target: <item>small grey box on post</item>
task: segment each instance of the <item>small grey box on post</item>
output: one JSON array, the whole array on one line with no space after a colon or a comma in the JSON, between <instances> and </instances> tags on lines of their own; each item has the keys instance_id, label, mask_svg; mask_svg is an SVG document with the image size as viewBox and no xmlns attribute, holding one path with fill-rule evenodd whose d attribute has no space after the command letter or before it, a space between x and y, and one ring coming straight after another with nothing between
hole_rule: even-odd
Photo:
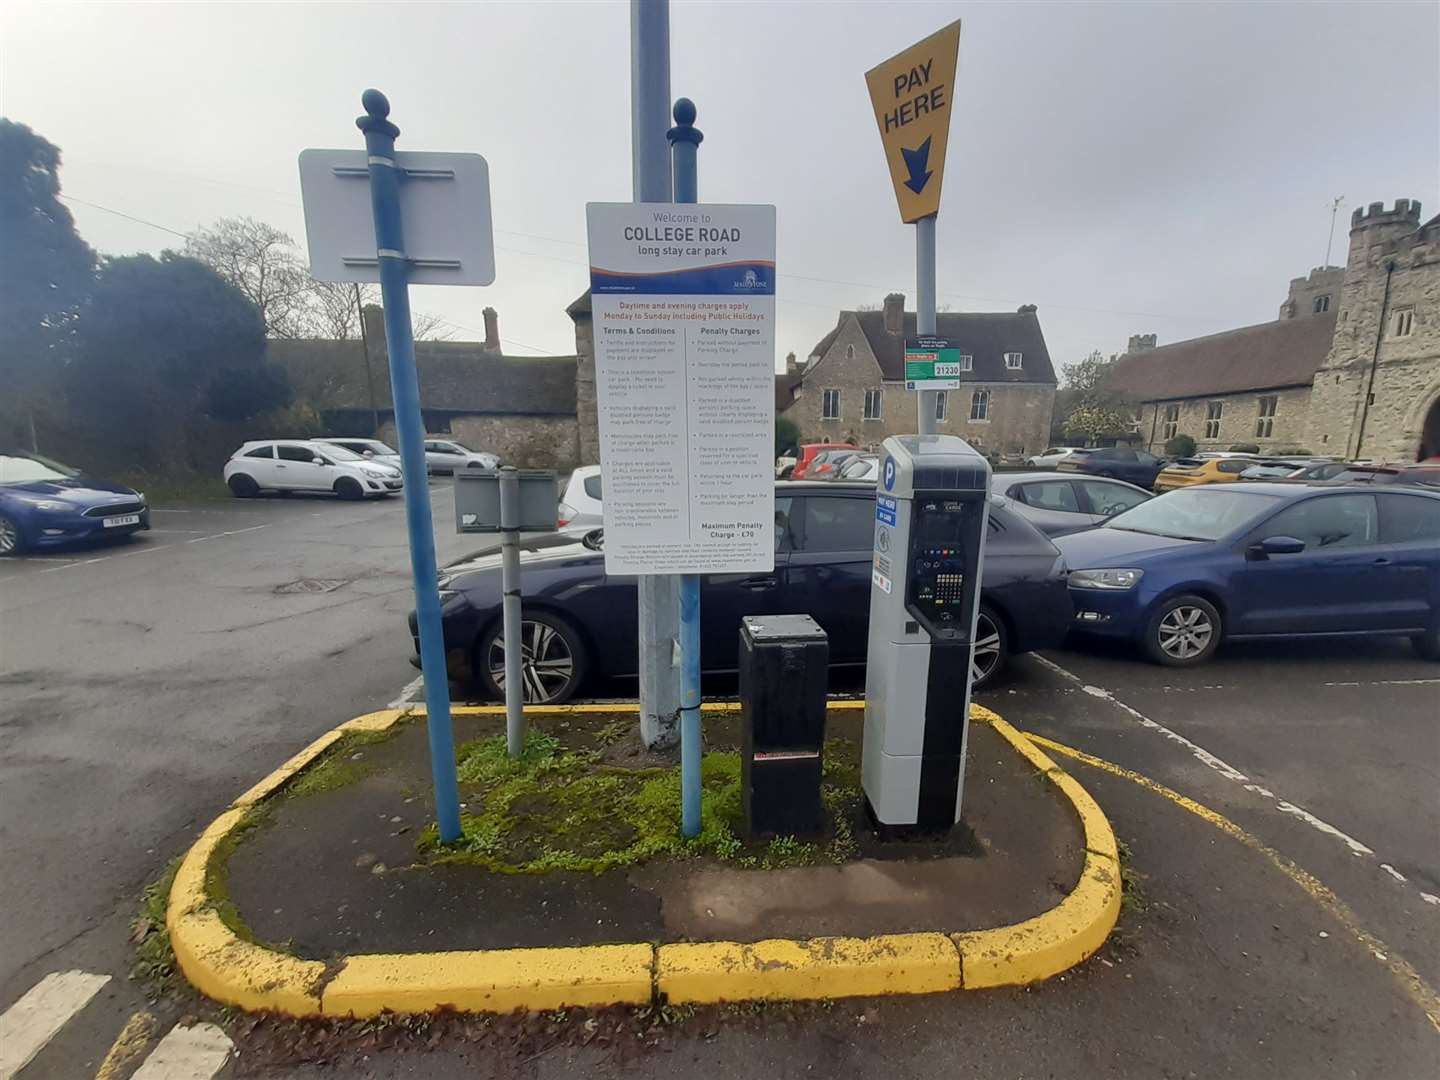
<instances>
[{"instance_id":1,"label":"small grey box on post","mask_svg":"<svg viewBox=\"0 0 1440 1080\"><path fill-rule=\"evenodd\" d=\"M808 615L744 616L740 632L739 687L742 706L742 797L747 829L751 835L814 833L824 827L820 795L828 675L828 639L824 630Z\"/></svg>"},{"instance_id":2,"label":"small grey box on post","mask_svg":"<svg viewBox=\"0 0 1440 1080\"><path fill-rule=\"evenodd\" d=\"M454 493L457 532L502 532L500 506L499 470L456 471ZM555 472L547 470L515 470L519 484L519 519L512 527L519 531L554 531L557 527L559 498Z\"/></svg>"}]
</instances>

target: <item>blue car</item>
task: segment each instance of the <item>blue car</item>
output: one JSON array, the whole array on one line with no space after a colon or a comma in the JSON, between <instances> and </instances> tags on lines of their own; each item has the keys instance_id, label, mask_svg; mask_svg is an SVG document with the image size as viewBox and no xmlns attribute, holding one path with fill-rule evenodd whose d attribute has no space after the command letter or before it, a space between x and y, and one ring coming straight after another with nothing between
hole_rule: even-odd
<instances>
[{"instance_id":1,"label":"blue car","mask_svg":"<svg viewBox=\"0 0 1440 1080\"><path fill-rule=\"evenodd\" d=\"M82 541L129 535L150 527L150 513L143 494L127 487L90 478L70 468L30 452L0 448L0 556L14 555L27 550L66 545Z\"/></svg>"},{"instance_id":2,"label":"blue car","mask_svg":"<svg viewBox=\"0 0 1440 1080\"><path fill-rule=\"evenodd\" d=\"M1055 539L1070 568L1068 581L1078 631L1135 642L1153 662L1171 666L1193 666L1210 659L1222 640L1299 637L1404 635L1427 658L1440 660L1440 493L1418 488L1342 485L1328 488L1273 483L1239 483L1176 490L1125 511L1098 528Z\"/></svg>"}]
</instances>

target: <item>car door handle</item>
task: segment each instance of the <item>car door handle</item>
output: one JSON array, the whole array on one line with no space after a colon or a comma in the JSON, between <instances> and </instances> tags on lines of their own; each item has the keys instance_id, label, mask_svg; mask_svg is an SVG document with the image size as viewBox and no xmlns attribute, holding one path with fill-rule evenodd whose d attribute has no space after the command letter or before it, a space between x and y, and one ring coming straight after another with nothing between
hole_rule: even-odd
<instances>
[{"instance_id":1,"label":"car door handle","mask_svg":"<svg viewBox=\"0 0 1440 1080\"><path fill-rule=\"evenodd\" d=\"M276 468L281 469L285 469L287 466L283 464L278 464L277 463Z\"/></svg>"},{"instance_id":2,"label":"car door handle","mask_svg":"<svg viewBox=\"0 0 1440 1080\"><path fill-rule=\"evenodd\" d=\"M1382 556L1374 558L1373 565L1380 566L1388 565L1391 563L1391 559L1387 557Z\"/></svg>"},{"instance_id":3,"label":"car door handle","mask_svg":"<svg viewBox=\"0 0 1440 1080\"><path fill-rule=\"evenodd\" d=\"M742 580L741 587L751 591L760 591L775 587L777 580L774 576L765 576L763 577L753 577Z\"/></svg>"}]
</instances>

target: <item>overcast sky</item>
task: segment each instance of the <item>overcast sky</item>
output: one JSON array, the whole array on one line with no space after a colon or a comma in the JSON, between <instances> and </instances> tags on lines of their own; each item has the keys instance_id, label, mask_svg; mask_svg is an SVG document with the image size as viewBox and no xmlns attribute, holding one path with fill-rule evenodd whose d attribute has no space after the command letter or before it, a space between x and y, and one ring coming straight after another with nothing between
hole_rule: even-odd
<instances>
[{"instance_id":1,"label":"overcast sky","mask_svg":"<svg viewBox=\"0 0 1440 1080\"><path fill-rule=\"evenodd\" d=\"M702 201L775 203L779 224L778 353L807 353L843 309L914 291L913 229L900 223L863 79L865 70L957 17L964 23L938 239L940 302L956 310L1005 310L1035 302L1057 368L1092 351L1122 351L1129 333L1156 332L1163 343L1274 318L1289 281L1323 262L1332 198L1344 195L1332 262L1343 262L1350 210L1369 201L1420 198L1428 217L1440 208L1440 5L1421 4L676 3L672 4L672 92L697 101ZM60 4L5 0L0 3L0 114L29 125L63 149L65 193L181 233L227 215L254 215L304 239L295 155L304 147L362 147L354 122L362 89L373 84L389 94L402 148L481 152L490 162L498 272L490 289L416 289L413 306L451 321L455 338L477 337L484 305L497 307L507 353L573 353L573 329L562 309L587 287L584 203L630 199L628 3L320 4ZM97 249L114 255L181 245L181 237L76 202L78 228Z\"/></svg>"}]
</instances>

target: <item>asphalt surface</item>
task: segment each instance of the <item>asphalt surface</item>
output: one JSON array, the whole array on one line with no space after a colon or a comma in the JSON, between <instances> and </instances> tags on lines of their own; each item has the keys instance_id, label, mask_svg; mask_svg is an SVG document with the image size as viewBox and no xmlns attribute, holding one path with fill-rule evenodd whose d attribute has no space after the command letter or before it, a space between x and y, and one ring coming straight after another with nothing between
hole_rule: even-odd
<instances>
[{"instance_id":1,"label":"asphalt surface","mask_svg":"<svg viewBox=\"0 0 1440 1080\"><path fill-rule=\"evenodd\" d=\"M1231 645L1209 665L1186 673L1152 666L1123 651L1086 646L1018 661L1006 682L980 699L1018 726L1139 774L1231 820L1239 837L1129 777L1058 754L1055 758L1096 795L1131 854L1132 897L1106 950L1064 978L1026 990L838 1003L827 1009L740 1012L682 1022L622 1061L604 1047L543 1040L534 1049L475 1047L422 1037L348 1058L327 1053L325 1066L240 1054L226 1074L383 1076L673 1074L678 1066L704 1076L798 1075L1432 1077L1440 1073L1435 992L1440 976L1440 666L1416 659L1405 642ZM0 1012L47 973L74 968L116 976L21 1076L88 1076L142 999L128 972L127 926L140 888L241 790L337 721L393 702L413 679L403 618L410 605L402 505L291 499L209 504L156 515L156 531L124 547L0 563L0 981ZM478 546L449 532L448 490L432 489L442 561ZM276 593L277 587L308 579L345 582L326 593Z\"/></svg>"}]
</instances>

